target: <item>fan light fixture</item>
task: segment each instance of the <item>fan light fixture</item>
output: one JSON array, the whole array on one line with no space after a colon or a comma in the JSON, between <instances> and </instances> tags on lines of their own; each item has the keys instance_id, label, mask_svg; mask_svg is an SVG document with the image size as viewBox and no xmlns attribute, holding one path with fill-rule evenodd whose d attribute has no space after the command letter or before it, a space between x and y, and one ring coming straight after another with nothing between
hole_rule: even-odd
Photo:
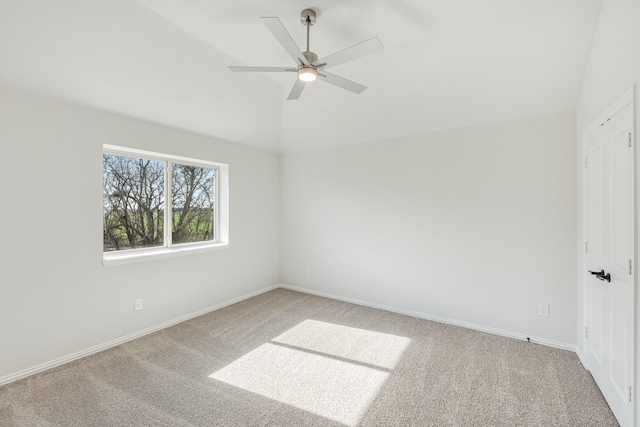
<instances>
[{"instance_id":1,"label":"fan light fixture","mask_svg":"<svg viewBox=\"0 0 640 427\"><path fill-rule=\"evenodd\" d=\"M304 82L312 82L316 80L318 76L318 73L316 69L312 67L301 67L298 71L298 79Z\"/></svg>"}]
</instances>

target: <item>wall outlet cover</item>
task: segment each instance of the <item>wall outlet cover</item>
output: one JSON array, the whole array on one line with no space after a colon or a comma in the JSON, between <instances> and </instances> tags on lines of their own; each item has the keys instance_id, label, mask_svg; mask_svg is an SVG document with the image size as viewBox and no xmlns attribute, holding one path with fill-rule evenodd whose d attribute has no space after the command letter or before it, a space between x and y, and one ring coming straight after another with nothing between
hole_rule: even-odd
<instances>
[{"instance_id":1,"label":"wall outlet cover","mask_svg":"<svg viewBox=\"0 0 640 427\"><path fill-rule=\"evenodd\" d=\"M549 305L547 304L538 304L538 315L541 316L549 317Z\"/></svg>"}]
</instances>

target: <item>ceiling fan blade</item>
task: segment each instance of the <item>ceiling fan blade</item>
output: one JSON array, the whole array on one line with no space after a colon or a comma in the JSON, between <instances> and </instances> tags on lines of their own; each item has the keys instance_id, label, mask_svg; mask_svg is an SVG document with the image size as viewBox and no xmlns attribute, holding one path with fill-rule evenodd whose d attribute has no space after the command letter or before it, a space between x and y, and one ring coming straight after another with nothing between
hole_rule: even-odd
<instances>
[{"instance_id":1,"label":"ceiling fan blade","mask_svg":"<svg viewBox=\"0 0 640 427\"><path fill-rule=\"evenodd\" d=\"M297 100L300 96L306 84L306 83L297 78L292 89L288 96L287 100Z\"/></svg>"},{"instance_id":2,"label":"ceiling fan blade","mask_svg":"<svg viewBox=\"0 0 640 427\"><path fill-rule=\"evenodd\" d=\"M364 91L367 87L336 75L332 74L322 71L322 74L319 74L319 80L326 82L347 90L356 94L359 94Z\"/></svg>"},{"instance_id":3,"label":"ceiling fan blade","mask_svg":"<svg viewBox=\"0 0 640 427\"><path fill-rule=\"evenodd\" d=\"M384 48L377 36L328 56L320 59L314 62L315 65L326 63L323 69L329 68L370 54L378 52L384 49Z\"/></svg>"},{"instance_id":4,"label":"ceiling fan blade","mask_svg":"<svg viewBox=\"0 0 640 427\"><path fill-rule=\"evenodd\" d=\"M310 65L308 61L302 53L299 48L289 34L279 18L275 17L261 17L261 19L265 25L284 48L294 60L297 64L299 60L306 65Z\"/></svg>"},{"instance_id":5,"label":"ceiling fan blade","mask_svg":"<svg viewBox=\"0 0 640 427\"><path fill-rule=\"evenodd\" d=\"M228 67L231 71L238 72L277 72L298 71L294 68L278 67L263 67L241 66L230 66Z\"/></svg>"}]
</instances>

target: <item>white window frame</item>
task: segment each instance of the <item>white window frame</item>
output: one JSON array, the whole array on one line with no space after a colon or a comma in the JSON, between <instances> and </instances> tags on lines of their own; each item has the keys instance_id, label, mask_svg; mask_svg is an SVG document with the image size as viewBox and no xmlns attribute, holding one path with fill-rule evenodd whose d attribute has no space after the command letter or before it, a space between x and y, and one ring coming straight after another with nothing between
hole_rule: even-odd
<instances>
[{"instance_id":1,"label":"white window frame","mask_svg":"<svg viewBox=\"0 0 640 427\"><path fill-rule=\"evenodd\" d=\"M165 184L164 192L165 204L164 227L164 247L157 247L130 249L119 251L103 252L102 264L106 267L127 264L224 249L229 246L229 164L196 159L107 144L103 144L103 153L165 162ZM214 232L215 240L210 241L175 244L171 243L172 233L171 215L166 215L166 208L171 205L172 195L170 176L172 164L179 164L212 169L216 169L215 194Z\"/></svg>"}]
</instances>

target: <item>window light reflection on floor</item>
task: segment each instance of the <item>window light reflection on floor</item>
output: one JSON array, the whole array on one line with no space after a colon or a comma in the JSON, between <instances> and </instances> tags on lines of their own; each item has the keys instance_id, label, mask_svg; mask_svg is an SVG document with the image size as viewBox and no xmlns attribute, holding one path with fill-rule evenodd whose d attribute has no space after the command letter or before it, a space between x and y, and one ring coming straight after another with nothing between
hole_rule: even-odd
<instances>
[{"instance_id":1,"label":"window light reflection on floor","mask_svg":"<svg viewBox=\"0 0 640 427\"><path fill-rule=\"evenodd\" d=\"M411 341L409 338L362 329L308 319L302 322L288 331L273 339L272 341L343 358L388 369L394 368Z\"/></svg>"},{"instance_id":2,"label":"window light reflection on floor","mask_svg":"<svg viewBox=\"0 0 640 427\"><path fill-rule=\"evenodd\" d=\"M363 416L410 342L409 338L311 320L306 320L276 338L270 343L266 343L212 374L211 378L350 426L355 426Z\"/></svg>"}]
</instances>

